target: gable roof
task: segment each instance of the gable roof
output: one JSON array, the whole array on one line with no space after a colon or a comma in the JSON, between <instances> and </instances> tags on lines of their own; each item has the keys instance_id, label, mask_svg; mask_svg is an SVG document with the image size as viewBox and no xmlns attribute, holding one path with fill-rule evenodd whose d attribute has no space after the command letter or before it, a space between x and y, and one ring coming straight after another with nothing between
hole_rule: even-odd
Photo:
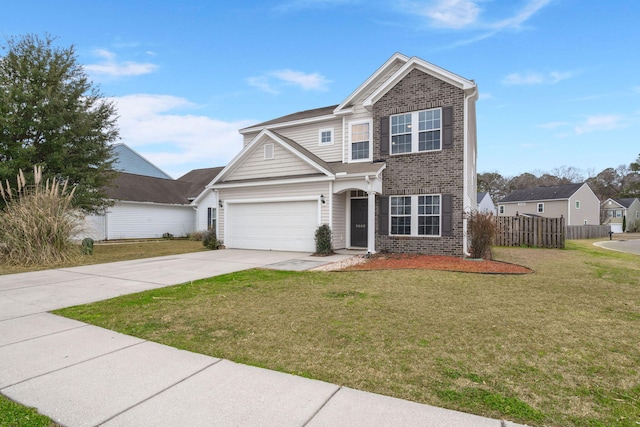
<instances>
[{"instance_id":1,"label":"gable roof","mask_svg":"<svg viewBox=\"0 0 640 427\"><path fill-rule=\"evenodd\" d=\"M192 183L187 182L133 174L121 172L116 177L109 186L103 189L109 198L120 201L126 201L169 204L182 205L190 205L187 195Z\"/></svg>"},{"instance_id":2,"label":"gable roof","mask_svg":"<svg viewBox=\"0 0 640 427\"><path fill-rule=\"evenodd\" d=\"M489 193L487 192L477 192L477 197L476 199L478 203Z\"/></svg>"},{"instance_id":3,"label":"gable roof","mask_svg":"<svg viewBox=\"0 0 640 427\"><path fill-rule=\"evenodd\" d=\"M113 167L115 170L132 174L148 176L167 179L174 179L135 151L130 147L123 143L119 143L112 146L114 161Z\"/></svg>"},{"instance_id":4,"label":"gable roof","mask_svg":"<svg viewBox=\"0 0 640 427\"><path fill-rule=\"evenodd\" d=\"M621 207L627 208L627 209L631 207L635 200L639 200L636 198L620 198L614 199L615 198L610 198L602 202L603 207L606 203L611 201L617 204Z\"/></svg>"},{"instance_id":5,"label":"gable roof","mask_svg":"<svg viewBox=\"0 0 640 427\"><path fill-rule=\"evenodd\" d=\"M512 192L502 199L500 203L527 201L550 200L554 200L567 199L573 195L579 188L587 184L581 183L577 184L572 184L552 186L543 186L531 188L516 190Z\"/></svg>"},{"instance_id":6,"label":"gable roof","mask_svg":"<svg viewBox=\"0 0 640 427\"><path fill-rule=\"evenodd\" d=\"M291 122L302 121L315 118L320 118L326 116L333 116L333 110L338 106L335 105L331 106L306 110L290 114L273 119L244 128L240 130L240 134L259 130L262 128L284 123L290 124Z\"/></svg>"},{"instance_id":7,"label":"gable roof","mask_svg":"<svg viewBox=\"0 0 640 427\"><path fill-rule=\"evenodd\" d=\"M213 181L216 177L225 167L214 167L212 168L195 169L180 177L176 180L191 184L186 195L187 199L193 199L200 195L207 185Z\"/></svg>"}]
</instances>

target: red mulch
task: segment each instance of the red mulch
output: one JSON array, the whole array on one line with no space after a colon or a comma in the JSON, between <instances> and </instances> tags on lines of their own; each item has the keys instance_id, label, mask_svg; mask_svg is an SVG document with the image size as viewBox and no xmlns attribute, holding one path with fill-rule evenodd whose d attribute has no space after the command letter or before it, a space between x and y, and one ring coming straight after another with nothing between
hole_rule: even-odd
<instances>
[{"instance_id":1,"label":"red mulch","mask_svg":"<svg viewBox=\"0 0 640 427\"><path fill-rule=\"evenodd\" d=\"M498 261L465 259L452 256L420 255L404 254L376 254L365 262L361 264L351 266L345 269L350 271L355 270L377 270L400 269L424 269L463 272L499 274L525 274L534 272L531 269L521 266Z\"/></svg>"}]
</instances>

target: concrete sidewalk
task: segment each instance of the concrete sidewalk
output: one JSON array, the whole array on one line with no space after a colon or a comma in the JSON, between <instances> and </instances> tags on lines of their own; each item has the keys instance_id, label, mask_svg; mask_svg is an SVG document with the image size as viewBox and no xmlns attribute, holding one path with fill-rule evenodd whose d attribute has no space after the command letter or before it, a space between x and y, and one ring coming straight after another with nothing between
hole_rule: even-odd
<instances>
[{"instance_id":1,"label":"concrete sidewalk","mask_svg":"<svg viewBox=\"0 0 640 427\"><path fill-rule=\"evenodd\" d=\"M50 314L46 311L255 267L301 270L349 258L349 254L319 258L300 253L232 250L228 249L100 265L0 276L0 392L18 402L34 407L63 426L203 426L222 425L335 426L339 425L358 426L416 425L423 426L517 426L510 423L355 390L328 383L235 363L173 348Z\"/></svg>"}]
</instances>

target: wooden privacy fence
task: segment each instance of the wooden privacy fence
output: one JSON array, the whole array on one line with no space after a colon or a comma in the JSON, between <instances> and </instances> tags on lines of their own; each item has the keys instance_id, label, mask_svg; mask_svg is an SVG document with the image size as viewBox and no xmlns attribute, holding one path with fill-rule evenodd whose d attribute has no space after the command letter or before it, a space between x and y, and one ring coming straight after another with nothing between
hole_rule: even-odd
<instances>
[{"instance_id":1,"label":"wooden privacy fence","mask_svg":"<svg viewBox=\"0 0 640 427\"><path fill-rule=\"evenodd\" d=\"M610 225L580 225L576 226L566 226L566 239L583 239L596 238L609 237L609 233L611 229Z\"/></svg>"},{"instance_id":2,"label":"wooden privacy fence","mask_svg":"<svg viewBox=\"0 0 640 427\"><path fill-rule=\"evenodd\" d=\"M499 217L495 217L496 223L496 228L495 245L500 246L521 246L551 248L559 248L561 249L565 247L565 220L563 217L557 218L548 218L517 216L515 217Z\"/></svg>"}]
</instances>

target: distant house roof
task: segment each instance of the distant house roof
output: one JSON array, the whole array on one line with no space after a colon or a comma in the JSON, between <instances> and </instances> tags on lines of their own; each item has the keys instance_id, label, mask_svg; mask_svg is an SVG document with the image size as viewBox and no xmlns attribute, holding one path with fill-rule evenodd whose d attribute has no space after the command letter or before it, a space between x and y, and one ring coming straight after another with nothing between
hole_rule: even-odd
<instances>
[{"instance_id":1,"label":"distant house roof","mask_svg":"<svg viewBox=\"0 0 640 427\"><path fill-rule=\"evenodd\" d=\"M567 199L573 195L576 191L584 185L584 183L580 183L578 184L572 184L552 186L544 186L524 189L516 190L509 194L499 202L503 203L525 201L550 200L559 199Z\"/></svg>"},{"instance_id":2,"label":"distant house roof","mask_svg":"<svg viewBox=\"0 0 640 427\"><path fill-rule=\"evenodd\" d=\"M637 199L635 198L622 198L620 199L611 199L613 200L622 206L626 208L630 208L631 204Z\"/></svg>"},{"instance_id":3,"label":"distant house roof","mask_svg":"<svg viewBox=\"0 0 640 427\"><path fill-rule=\"evenodd\" d=\"M477 192L477 199L476 199L478 203L489 193L487 192Z\"/></svg>"},{"instance_id":4,"label":"distant house roof","mask_svg":"<svg viewBox=\"0 0 640 427\"><path fill-rule=\"evenodd\" d=\"M187 196L192 184L188 182L127 173L121 171L108 187L105 188L105 192L109 198L116 200L123 201L189 205L190 201Z\"/></svg>"},{"instance_id":5,"label":"distant house roof","mask_svg":"<svg viewBox=\"0 0 640 427\"><path fill-rule=\"evenodd\" d=\"M196 198L205 188L225 167L214 167L212 168L195 169L180 177L176 180L183 182L192 184L191 185L186 196L190 199Z\"/></svg>"},{"instance_id":6,"label":"distant house roof","mask_svg":"<svg viewBox=\"0 0 640 427\"><path fill-rule=\"evenodd\" d=\"M114 169L125 173L168 179L174 179L157 167L124 143L113 144L113 151L115 159L114 165Z\"/></svg>"}]
</instances>

